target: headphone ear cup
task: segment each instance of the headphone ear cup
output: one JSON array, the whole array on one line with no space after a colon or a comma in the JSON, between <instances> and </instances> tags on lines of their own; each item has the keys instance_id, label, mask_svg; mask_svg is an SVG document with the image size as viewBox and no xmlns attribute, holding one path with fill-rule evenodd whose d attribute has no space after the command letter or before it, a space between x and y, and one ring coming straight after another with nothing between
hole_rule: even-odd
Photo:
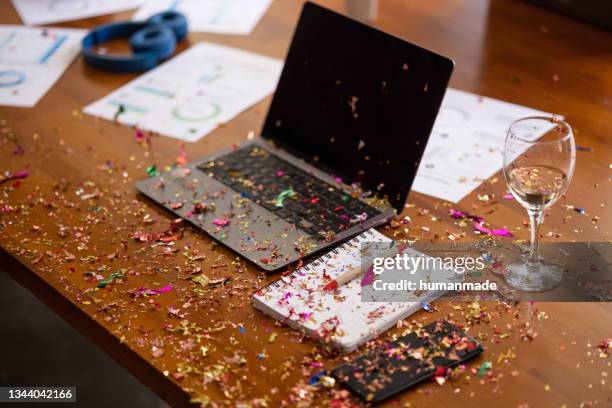
<instances>
[{"instance_id":1,"label":"headphone ear cup","mask_svg":"<svg viewBox=\"0 0 612 408\"><path fill-rule=\"evenodd\" d=\"M164 12L158 13L152 16L148 20L149 24L159 25L163 25L171 28L175 35L178 42L185 38L188 32L188 25L187 18L182 14L178 12L174 11L166 11Z\"/></svg>"},{"instance_id":2,"label":"headphone ear cup","mask_svg":"<svg viewBox=\"0 0 612 408\"><path fill-rule=\"evenodd\" d=\"M154 53L158 55L160 60L168 59L175 51L177 42L174 32L168 27L160 25L146 27L136 32L130 37L129 42L131 48L134 54L147 53Z\"/></svg>"}]
</instances>

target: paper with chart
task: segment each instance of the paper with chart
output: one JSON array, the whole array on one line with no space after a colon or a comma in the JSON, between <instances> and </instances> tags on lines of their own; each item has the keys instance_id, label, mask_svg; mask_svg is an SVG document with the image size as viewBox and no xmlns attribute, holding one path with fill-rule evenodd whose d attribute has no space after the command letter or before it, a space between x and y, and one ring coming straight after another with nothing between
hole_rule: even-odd
<instances>
[{"instance_id":1,"label":"paper with chart","mask_svg":"<svg viewBox=\"0 0 612 408\"><path fill-rule=\"evenodd\" d=\"M199 32L207 32L225 34L248 34L252 31L271 4L272 0L149 0L142 8L135 13L133 20L144 20L156 13L168 10L175 10L187 15L190 31Z\"/></svg>"},{"instance_id":2,"label":"paper with chart","mask_svg":"<svg viewBox=\"0 0 612 408\"><path fill-rule=\"evenodd\" d=\"M35 25L50 24L109 14L136 8L141 6L146 0L38 0L12 0L14 6L25 25Z\"/></svg>"},{"instance_id":3,"label":"paper with chart","mask_svg":"<svg viewBox=\"0 0 612 408\"><path fill-rule=\"evenodd\" d=\"M32 107L43 97L48 90L58 79L79 53L82 39L87 31L78 29L34 28L11 25L0 25L0 105L24 107Z\"/></svg>"},{"instance_id":4,"label":"paper with chart","mask_svg":"<svg viewBox=\"0 0 612 408\"><path fill-rule=\"evenodd\" d=\"M511 123L518 119L529 116L551 116L551 114L522 106L449 88L446 93L413 185L412 190L438 198L457 203L480 185L485 180L491 177L501 169L503 164L503 151L506 134Z\"/></svg>"},{"instance_id":5,"label":"paper with chart","mask_svg":"<svg viewBox=\"0 0 612 408\"><path fill-rule=\"evenodd\" d=\"M282 61L237 49L201 42L172 59L99 100L84 108L84 112L113 121L121 106L124 113L117 115L116 120L120 123L152 131L184 141L195 142L274 91L282 68Z\"/></svg>"}]
</instances>

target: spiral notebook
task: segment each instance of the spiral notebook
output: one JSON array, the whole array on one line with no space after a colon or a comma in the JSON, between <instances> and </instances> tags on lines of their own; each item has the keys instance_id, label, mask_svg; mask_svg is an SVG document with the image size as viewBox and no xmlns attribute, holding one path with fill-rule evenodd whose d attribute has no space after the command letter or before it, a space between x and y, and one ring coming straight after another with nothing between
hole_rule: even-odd
<instances>
[{"instance_id":1,"label":"spiral notebook","mask_svg":"<svg viewBox=\"0 0 612 408\"><path fill-rule=\"evenodd\" d=\"M419 310L423 302L430 302L442 293L424 293L420 302L364 302L361 297L361 279L356 279L342 286L334 292L323 292L320 288L331 279L339 276L349 268L360 267L360 247L362 242L392 242L374 229L370 229L305 266L259 290L253 295L253 307L296 329L305 331L308 335L318 340L331 343L343 352L349 352L392 327L400 320Z\"/></svg>"}]
</instances>

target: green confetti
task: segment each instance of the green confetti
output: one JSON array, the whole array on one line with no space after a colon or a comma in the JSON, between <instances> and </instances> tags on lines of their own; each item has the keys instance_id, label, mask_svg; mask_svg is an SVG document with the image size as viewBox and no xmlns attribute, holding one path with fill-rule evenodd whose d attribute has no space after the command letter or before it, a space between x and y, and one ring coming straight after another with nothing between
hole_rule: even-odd
<instances>
[{"instance_id":1,"label":"green confetti","mask_svg":"<svg viewBox=\"0 0 612 408\"><path fill-rule=\"evenodd\" d=\"M489 370L492 368L492 363L489 361L484 361L480 366L478 370L477 375L480 377L484 376L487 372Z\"/></svg>"},{"instance_id":2,"label":"green confetti","mask_svg":"<svg viewBox=\"0 0 612 408\"><path fill-rule=\"evenodd\" d=\"M97 286L99 288L103 288L105 287L115 279L121 279L125 277L124 273L116 272L111 274L106 278L100 281Z\"/></svg>"},{"instance_id":3,"label":"green confetti","mask_svg":"<svg viewBox=\"0 0 612 408\"><path fill-rule=\"evenodd\" d=\"M275 202L275 206L278 207L283 207L284 205L283 204L284 200L297 194L292 188L283 191L276 197Z\"/></svg>"},{"instance_id":4,"label":"green confetti","mask_svg":"<svg viewBox=\"0 0 612 408\"><path fill-rule=\"evenodd\" d=\"M149 176L152 177L158 176L160 174L157 170L156 166L155 165L151 165L146 168L146 171Z\"/></svg>"}]
</instances>

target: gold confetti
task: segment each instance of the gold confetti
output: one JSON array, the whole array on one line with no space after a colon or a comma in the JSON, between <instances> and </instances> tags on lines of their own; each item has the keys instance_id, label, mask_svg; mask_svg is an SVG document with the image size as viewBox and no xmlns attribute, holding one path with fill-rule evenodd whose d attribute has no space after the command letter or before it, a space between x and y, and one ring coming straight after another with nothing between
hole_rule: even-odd
<instances>
[{"instance_id":1,"label":"gold confetti","mask_svg":"<svg viewBox=\"0 0 612 408\"><path fill-rule=\"evenodd\" d=\"M191 280L203 286L207 286L210 282L210 278L203 274L199 274L201 275L194 276Z\"/></svg>"}]
</instances>

